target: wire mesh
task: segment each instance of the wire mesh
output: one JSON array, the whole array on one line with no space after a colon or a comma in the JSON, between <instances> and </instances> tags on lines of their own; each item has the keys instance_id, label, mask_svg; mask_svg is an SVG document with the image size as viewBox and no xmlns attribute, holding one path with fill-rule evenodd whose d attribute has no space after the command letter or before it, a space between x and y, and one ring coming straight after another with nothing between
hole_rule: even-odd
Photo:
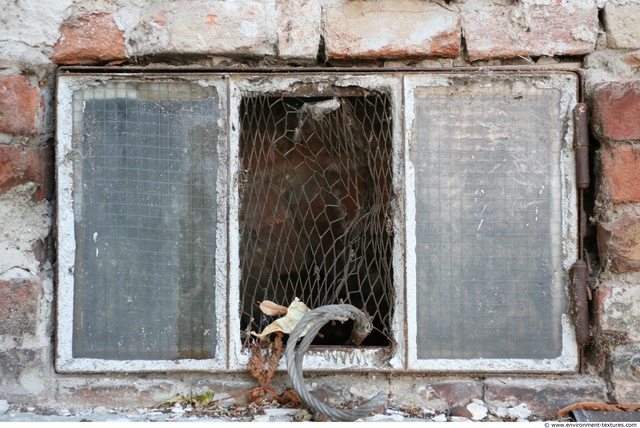
<instances>
[{"instance_id":1,"label":"wire mesh","mask_svg":"<svg viewBox=\"0 0 640 428\"><path fill-rule=\"evenodd\" d=\"M391 255L392 246L389 202L391 198L391 107L389 97L377 92L359 96L323 97L302 97L256 94L242 98L240 152L242 166L240 219L241 315L243 330L260 331L273 320L259 312L258 303L268 300L287 306L296 296L310 308L345 302L361 309L373 319L374 331L363 344L382 346L391 344L391 304L393 297ZM350 332L347 326L327 326L316 343L344 345Z\"/></svg>"}]
</instances>

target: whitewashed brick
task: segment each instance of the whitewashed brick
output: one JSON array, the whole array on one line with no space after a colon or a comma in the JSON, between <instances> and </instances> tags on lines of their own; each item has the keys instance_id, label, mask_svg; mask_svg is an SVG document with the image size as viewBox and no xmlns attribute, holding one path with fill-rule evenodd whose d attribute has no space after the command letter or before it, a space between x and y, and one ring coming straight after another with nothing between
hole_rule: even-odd
<instances>
[{"instance_id":1,"label":"whitewashed brick","mask_svg":"<svg viewBox=\"0 0 640 428\"><path fill-rule=\"evenodd\" d=\"M600 320L600 328L607 333L607 331L625 334L630 341L640 341L640 307L636 304L640 299L640 286L628 285L611 287L609 292L602 298Z\"/></svg>"},{"instance_id":2,"label":"whitewashed brick","mask_svg":"<svg viewBox=\"0 0 640 428\"><path fill-rule=\"evenodd\" d=\"M608 3L604 9L604 22L607 35L607 44L609 48L620 49L635 49L640 48L640 3L630 4L622 4Z\"/></svg>"},{"instance_id":3,"label":"whitewashed brick","mask_svg":"<svg viewBox=\"0 0 640 428\"><path fill-rule=\"evenodd\" d=\"M121 22L135 22L134 26L125 32L129 47L127 54L131 56L158 54L190 54L244 56L266 56L275 55L277 42L274 5L255 1L231 2L223 1L184 0L173 2L169 1L155 2L138 11L133 11L140 17L135 21L121 13Z\"/></svg>"},{"instance_id":4,"label":"whitewashed brick","mask_svg":"<svg viewBox=\"0 0 640 428\"><path fill-rule=\"evenodd\" d=\"M612 387L612 392L614 397L618 403L635 403L640 393L640 346L637 344L618 346L613 349L609 357L609 363L610 371L609 375Z\"/></svg>"},{"instance_id":5,"label":"whitewashed brick","mask_svg":"<svg viewBox=\"0 0 640 428\"><path fill-rule=\"evenodd\" d=\"M349 2L325 9L323 15L324 34L326 53L329 58L348 59L406 58L425 57L442 57L453 58L458 57L461 43L460 17L455 9L449 10L430 2L411 0L383 0L370 2Z\"/></svg>"},{"instance_id":6,"label":"whitewashed brick","mask_svg":"<svg viewBox=\"0 0 640 428\"><path fill-rule=\"evenodd\" d=\"M462 12L462 24L470 61L478 60L535 56L578 55L589 53L595 49L598 27L598 12L595 2L588 0L574 0L565 2L545 4L541 2L530 2L511 4L503 4L472 2L467 2L460 5Z\"/></svg>"},{"instance_id":7,"label":"whitewashed brick","mask_svg":"<svg viewBox=\"0 0 640 428\"><path fill-rule=\"evenodd\" d=\"M278 34L278 56L285 59L304 60L315 60L318 52L321 34L321 8L318 0L277 0L276 4L278 16L277 26Z\"/></svg>"}]
</instances>

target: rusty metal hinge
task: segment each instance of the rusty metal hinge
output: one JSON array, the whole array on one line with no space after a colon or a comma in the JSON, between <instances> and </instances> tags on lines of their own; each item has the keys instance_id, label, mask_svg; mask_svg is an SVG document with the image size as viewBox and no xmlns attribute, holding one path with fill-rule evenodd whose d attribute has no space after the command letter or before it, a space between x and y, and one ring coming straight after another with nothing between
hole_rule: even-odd
<instances>
[{"instance_id":1,"label":"rusty metal hinge","mask_svg":"<svg viewBox=\"0 0 640 428\"><path fill-rule=\"evenodd\" d=\"M588 110L586 103L578 103L574 110L574 146L576 166L576 183L578 194L578 259L574 264L571 270L571 285L574 321L576 329L576 338L580 351L580 371L583 372L583 347L588 344L591 337L588 302L589 294L587 279L589 275L589 266L585 260L584 239L587 232L588 220L584 208L583 193L590 185L589 168Z\"/></svg>"}]
</instances>

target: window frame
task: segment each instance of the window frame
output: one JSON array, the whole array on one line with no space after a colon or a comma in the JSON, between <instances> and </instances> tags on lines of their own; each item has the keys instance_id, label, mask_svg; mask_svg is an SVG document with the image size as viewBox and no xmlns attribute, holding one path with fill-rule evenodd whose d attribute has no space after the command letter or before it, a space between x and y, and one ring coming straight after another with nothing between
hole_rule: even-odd
<instances>
[{"instance_id":1,"label":"window frame","mask_svg":"<svg viewBox=\"0 0 640 428\"><path fill-rule=\"evenodd\" d=\"M304 92L327 95L334 88L354 86L362 89L383 92L391 98L392 105L400 105L402 93L401 82L394 76L368 74L359 76L351 75L312 74L291 76L285 75L258 74L250 76L229 76L230 146L230 170L233 177L231 181L233 187L230 192L229 243L231 272L237 272L230 276L230 307L239 307L240 272L239 249L240 237L238 219L240 162L239 158L240 122L239 114L242 97L257 93L291 94L304 87ZM394 311L392 324L395 346L385 347L350 348L344 347L313 347L307 352L303 365L305 370L318 371L349 370L372 370L381 371L399 369L403 367L401 346L404 342L401 325L404 313L400 299L396 298L392 306ZM402 294L404 262L403 253L397 250L403 242L402 211L401 205L392 207L395 232L392 264L394 273L394 289L397 297ZM396 191L401 188L400 174L395 172L402 169L402 119L399 109L394 108L392 113L394 121L392 143L392 188ZM240 370L246 366L250 355L243 350L239 334L231 334L229 338L230 348L230 367ZM240 331L240 316L233 310L230 319L231 332ZM387 361L381 363L379 353L388 348L394 350ZM286 369L284 358L280 363L279 369ZM401 200L397 199L396 204L401 204Z\"/></svg>"},{"instance_id":2,"label":"window frame","mask_svg":"<svg viewBox=\"0 0 640 428\"><path fill-rule=\"evenodd\" d=\"M224 370L227 366L227 322L216 322L217 338L213 358L203 359L157 360L123 360L73 357L74 311L74 277L76 245L75 241L74 188L74 157L78 155L73 136L73 92L85 87L113 80L139 82L143 80L138 77L124 74L60 74L57 81L56 173L57 185L57 315L57 331L55 367L58 372L149 372L185 370L192 371L209 371ZM227 252L226 248L227 238L226 224L227 208L228 171L223 167L217 173L217 202L215 307L219 321L227 319ZM182 75L178 76L154 75L146 73L146 77L162 81L175 81L192 82L214 86L220 95L218 106L222 118L228 117L226 91L223 78L212 76L203 82L199 76ZM218 143L218 155L221 166L228 164L227 137L226 127L221 125Z\"/></svg>"},{"instance_id":3,"label":"window frame","mask_svg":"<svg viewBox=\"0 0 640 428\"><path fill-rule=\"evenodd\" d=\"M213 372L245 370L249 355L242 351L240 326L239 305L239 170L240 105L243 95L259 92L289 92L302 85L315 87L320 93L332 87L351 86L384 92L390 97L393 108L392 185L396 197L392 208L394 233L392 262L395 295L391 328L394 342L384 364L380 364L379 353L382 348L311 348L304 360L304 370L323 372L341 371L488 373L520 372L524 373L555 372L572 373L578 370L578 353L573 324L567 307L562 316L562 353L559 358L548 360L525 359L421 360L417 357L416 339L415 208L415 179L409 154L413 138L414 105L413 90L420 84L451 73L472 78L487 75L516 74L523 76L558 75L558 86L563 92L563 119L566 125L561 162L563 273L567 278L564 292L568 294L568 271L577 257L578 229L572 113L574 105L580 101L580 74L573 70L534 71L457 69L453 70L328 70L213 70L197 71L181 69L153 72L143 69L65 67L59 70L57 85L56 165L57 171L57 331L55 367L58 372L78 373L89 372L170 372L194 371ZM218 336L214 358L199 360L115 360L88 358L74 358L72 354L75 248L73 196L73 92L81 87L113 79L140 81L145 79L176 80L214 84L219 93L220 137L217 142L219 161L217 192L216 273L215 292ZM282 359L279 369L286 369Z\"/></svg>"},{"instance_id":4,"label":"window frame","mask_svg":"<svg viewBox=\"0 0 640 428\"><path fill-rule=\"evenodd\" d=\"M518 79L531 79L550 78L550 88L561 90L561 120L566 125L564 138L560 145L561 157L560 161L561 213L561 221L562 267L565 271L558 274L565 276L564 290L559 290L566 295L567 304L561 316L561 327L562 349L559 357L550 359L481 358L473 359L420 359L417 354L417 305L407 305L407 330L408 344L407 365L411 370L430 372L453 372L502 373L506 372L533 373L545 372L572 373L577 371L579 358L576 342L574 326L568 314L570 302L568 290L569 282L569 271L573 263L578 259L577 246L578 234L577 199L577 188L575 184L575 158L573 144L574 123L572 119L573 109L579 100L579 76L572 72L532 72L528 73L520 71L516 74ZM416 186L409 145L413 144L415 139L415 126L409 125L405 127L405 163L407 169L405 186L407 198L406 228L407 244L407 302L417 301L416 260L415 246L416 214L415 192ZM492 77L501 73L469 73L462 70L456 72L436 73L428 75L412 75L405 79L405 120L407 124L412 124L416 119L414 111L415 89L424 85L446 86L448 78L461 76L470 79L485 79L488 83ZM507 72L507 76L515 74Z\"/></svg>"}]
</instances>

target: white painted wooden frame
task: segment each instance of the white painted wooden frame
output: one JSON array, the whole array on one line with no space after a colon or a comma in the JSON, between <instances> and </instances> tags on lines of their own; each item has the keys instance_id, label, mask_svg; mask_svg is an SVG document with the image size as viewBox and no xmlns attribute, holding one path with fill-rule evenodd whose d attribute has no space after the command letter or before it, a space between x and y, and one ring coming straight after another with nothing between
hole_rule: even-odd
<instances>
[{"instance_id":1,"label":"white painted wooden frame","mask_svg":"<svg viewBox=\"0 0 640 428\"><path fill-rule=\"evenodd\" d=\"M149 372L183 370L210 371L226 369L228 325L224 322L227 318L227 238L226 221L228 170L226 131L227 103L225 79L215 76L163 75L159 76L145 75L145 80L155 78L161 81L187 81L206 86L214 86L219 94L220 128L220 138L218 144L219 169L217 179L217 211L218 221L216 233L216 283L211 285L215 290L217 340L214 359L150 360L117 360L90 358L74 358L72 350L73 337L75 244L74 219L73 162L78 153L73 130L73 92L86 87L115 79L122 81L141 82L140 77L135 75L117 74L83 75L71 74L59 76L58 82L56 148L57 184L57 315L56 370L60 372Z\"/></svg>"},{"instance_id":2,"label":"white painted wooden frame","mask_svg":"<svg viewBox=\"0 0 640 428\"><path fill-rule=\"evenodd\" d=\"M319 75L268 75L236 76L230 77L230 101L229 106L230 118L230 166L232 181L229 199L230 203L229 229L230 277L230 308L240 308L239 290L240 279L238 207L239 209L239 186L238 179L240 164L238 155L240 128L239 108L242 97L249 94L269 92L274 93L291 91L297 86L316 87L319 94L326 88L352 86L382 92L390 96L393 107L393 173L394 180L392 184L395 192L402 188L402 117L400 108L402 92L400 79L396 76L382 75L323 74ZM333 350L310 350L305 357L304 370L321 371L346 370L377 370L382 371L403 368L404 330L404 303L403 298L404 252L398 249L404 246L402 208L401 196L393 208L395 228L393 260L394 282L396 300L393 304L394 316L392 328L396 345L394 353L389 360L381 360L379 354L382 348L357 348ZM240 370L245 368L249 357L247 351L243 352L240 340L240 327L239 310L231 312L230 325L230 368ZM286 369L286 364L283 358L279 369Z\"/></svg>"},{"instance_id":3,"label":"white painted wooden frame","mask_svg":"<svg viewBox=\"0 0 640 428\"><path fill-rule=\"evenodd\" d=\"M406 127L405 132L405 184L407 203L406 209L407 263L406 287L407 333L407 370L414 371L453 372L459 371L479 373L490 372L576 372L578 365L578 355L574 327L565 311L561 316L562 332L562 351L559 357L552 359L422 359L418 358L417 342L417 311L422 309L417 308L417 288L416 267L419 262L416 258L416 192L415 173L410 157L410 146L415 143L415 88L430 86L451 86L451 77L466 79L470 82L483 82L489 86L492 79L514 78L513 74L502 74L498 71L488 71L484 73L461 73L454 72L413 75L405 77L404 110ZM577 192L575 182L575 160L573 148L573 128L572 111L578 99L578 78L576 74L558 72L553 74L543 73L519 74L515 78L532 84L561 90L560 120L566 132L557 143L560 144L560 154L559 165L555 166L559 175L561 195L561 224L562 266L565 272L558 272L559 276L568 277L569 268L577 258ZM566 293L566 285L562 287L555 287L554 303L561 300Z\"/></svg>"}]
</instances>

